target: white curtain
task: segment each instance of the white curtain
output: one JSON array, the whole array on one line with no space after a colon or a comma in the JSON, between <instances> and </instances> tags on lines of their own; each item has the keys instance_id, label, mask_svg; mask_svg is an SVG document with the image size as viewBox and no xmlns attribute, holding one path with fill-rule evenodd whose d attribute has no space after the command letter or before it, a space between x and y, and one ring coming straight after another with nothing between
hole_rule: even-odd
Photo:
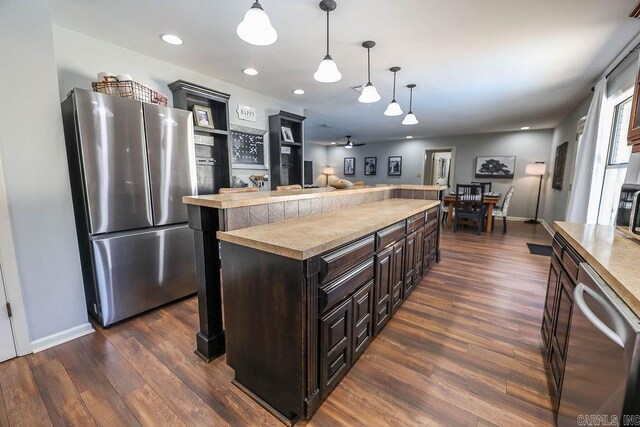
<instances>
[{"instance_id":1,"label":"white curtain","mask_svg":"<svg viewBox=\"0 0 640 427\"><path fill-rule=\"evenodd\" d=\"M597 222L597 205L595 219L589 208L589 202L593 194L601 192L602 174L595 170L595 165L603 162L597 162L598 152L598 143L600 132L601 113L606 91L606 78L603 78L596 84L591 104L586 119L584 131L576 159L573 183L567 217L568 222L580 223ZM599 181L596 175L600 175Z\"/></svg>"}]
</instances>

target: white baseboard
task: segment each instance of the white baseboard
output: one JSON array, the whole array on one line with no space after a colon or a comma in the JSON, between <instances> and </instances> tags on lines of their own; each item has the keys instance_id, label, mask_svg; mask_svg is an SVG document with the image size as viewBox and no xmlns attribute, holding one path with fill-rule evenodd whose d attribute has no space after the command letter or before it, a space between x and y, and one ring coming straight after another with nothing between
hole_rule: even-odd
<instances>
[{"instance_id":1,"label":"white baseboard","mask_svg":"<svg viewBox=\"0 0 640 427\"><path fill-rule=\"evenodd\" d=\"M94 332L93 326L89 323L83 324L66 330L31 342L33 353L37 353L72 340Z\"/></svg>"}]
</instances>

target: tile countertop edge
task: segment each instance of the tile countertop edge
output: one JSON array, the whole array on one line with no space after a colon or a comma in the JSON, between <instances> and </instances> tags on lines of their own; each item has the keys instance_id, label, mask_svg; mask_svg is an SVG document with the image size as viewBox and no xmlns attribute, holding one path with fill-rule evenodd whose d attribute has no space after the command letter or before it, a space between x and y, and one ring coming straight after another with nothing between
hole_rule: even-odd
<instances>
[{"instance_id":1,"label":"tile countertop edge","mask_svg":"<svg viewBox=\"0 0 640 427\"><path fill-rule=\"evenodd\" d=\"M610 271L613 267L605 266L598 255L593 253L594 249L587 247L575 238L574 233L566 228L570 227L577 227L582 226L583 234L586 229L589 229L591 234L596 234L599 226L601 232L606 229L607 239L611 241L609 246L613 246L614 241L619 245L621 244L627 246L637 254L628 253L629 258L640 259L640 246L634 239L623 234L618 231L612 226L577 224L556 221L553 225L554 230L560 233L568 242L603 279L613 290L629 307L636 315L640 316L640 273L635 276L638 283L635 285L636 289L630 289L629 284L625 284L628 280L620 279L615 272ZM598 239L594 237L590 237L592 242ZM600 236L603 241L605 236ZM614 262L620 261L614 258ZM640 272L640 266L637 270Z\"/></svg>"},{"instance_id":2,"label":"tile countertop edge","mask_svg":"<svg viewBox=\"0 0 640 427\"><path fill-rule=\"evenodd\" d=\"M403 212L376 223L369 223L364 227L308 249L302 250L256 240L247 237L234 235L234 231L230 232L217 231L217 238L221 241L231 243L298 260L305 260L317 255L327 252L353 241L366 236L400 221L404 220L414 215L439 205L440 201L425 200L423 206ZM287 221L301 221L325 215L328 213L322 213L278 222L274 224L286 225ZM264 226L256 226L238 230L245 230ZM358 207L345 209L355 209Z\"/></svg>"},{"instance_id":3,"label":"tile countertop edge","mask_svg":"<svg viewBox=\"0 0 640 427\"><path fill-rule=\"evenodd\" d=\"M378 192L399 189L426 191L439 191L446 190L448 186L406 185L384 185L372 187L353 188L343 189L336 189L324 187L312 189L261 192L247 193L225 194L224 195L216 194L197 196L183 196L182 200L183 204L221 209L225 209L275 203L326 197L331 197L356 193Z\"/></svg>"}]
</instances>

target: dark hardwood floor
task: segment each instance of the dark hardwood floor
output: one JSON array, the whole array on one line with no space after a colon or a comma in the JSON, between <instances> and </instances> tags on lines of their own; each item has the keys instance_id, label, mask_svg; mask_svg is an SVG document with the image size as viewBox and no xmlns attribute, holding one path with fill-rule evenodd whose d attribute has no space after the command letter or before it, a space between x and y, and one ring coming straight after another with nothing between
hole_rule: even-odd
<instances>
[{"instance_id":1,"label":"dark hardwood floor","mask_svg":"<svg viewBox=\"0 0 640 427\"><path fill-rule=\"evenodd\" d=\"M550 236L542 227L510 222L509 235L503 235L499 225L493 234L475 235L472 230L454 234L446 229L442 240L443 260L418 287L308 424L312 426L359 425L441 425L474 426L553 425L553 420L541 350L540 326L550 258L529 254L526 243L550 244ZM98 327L95 333L43 352L0 364L0 426L73 425L280 425L278 421L230 383L234 374L221 358L207 365L194 354L197 317L195 296L105 330Z\"/></svg>"}]
</instances>

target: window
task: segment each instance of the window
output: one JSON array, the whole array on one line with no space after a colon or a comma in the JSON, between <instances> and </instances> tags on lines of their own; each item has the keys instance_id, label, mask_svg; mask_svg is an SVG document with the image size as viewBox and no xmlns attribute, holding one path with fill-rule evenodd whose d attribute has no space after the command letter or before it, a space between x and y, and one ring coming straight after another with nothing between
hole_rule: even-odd
<instances>
[{"instance_id":1,"label":"window","mask_svg":"<svg viewBox=\"0 0 640 427\"><path fill-rule=\"evenodd\" d=\"M615 218L620 191L625 179L626 172L631 153L631 147L627 145L627 134L629 125L632 103L632 98L628 92L622 97L613 100L612 123L609 147L598 215L598 224L610 225L615 223Z\"/></svg>"}]
</instances>

